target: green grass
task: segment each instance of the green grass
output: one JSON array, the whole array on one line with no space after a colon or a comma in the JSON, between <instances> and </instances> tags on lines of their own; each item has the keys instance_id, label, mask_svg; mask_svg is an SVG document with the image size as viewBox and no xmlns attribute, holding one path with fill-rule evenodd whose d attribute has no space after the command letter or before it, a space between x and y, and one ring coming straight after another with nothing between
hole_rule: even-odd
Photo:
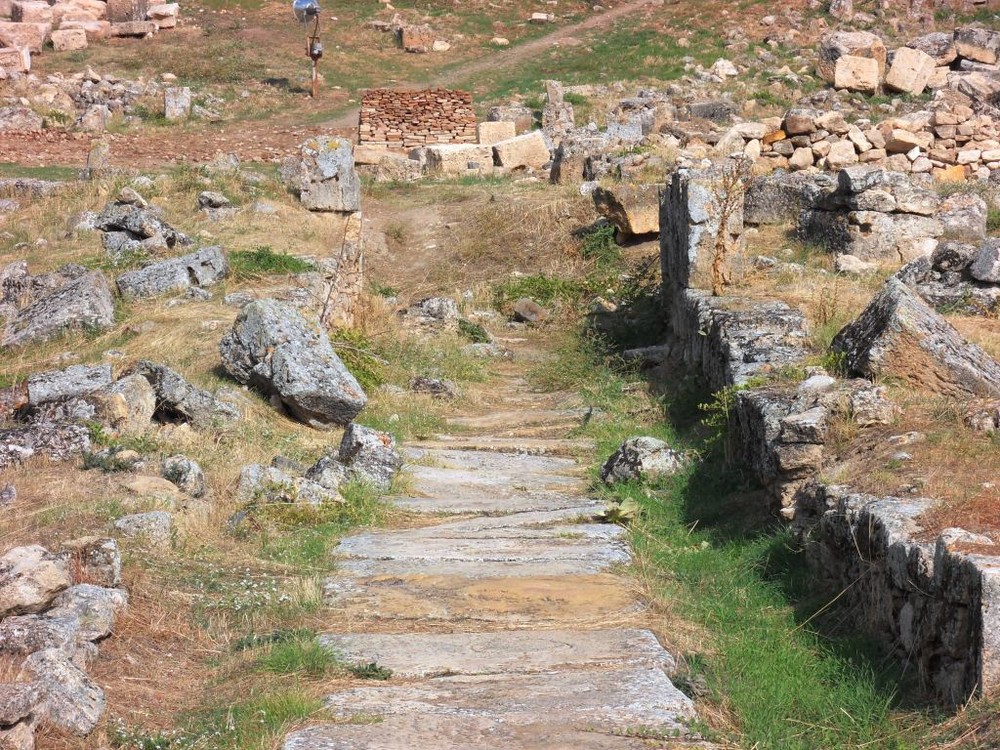
<instances>
[{"instance_id":1,"label":"green grass","mask_svg":"<svg viewBox=\"0 0 1000 750\"><path fill-rule=\"evenodd\" d=\"M9 162L0 162L0 178L26 178L59 181L78 180L80 168L56 166L33 167Z\"/></svg>"},{"instance_id":2,"label":"green grass","mask_svg":"<svg viewBox=\"0 0 1000 750\"><path fill-rule=\"evenodd\" d=\"M599 267L606 266L617 263L621 260L621 249L615 241L616 228L611 225L604 225L593 230L584 235L581 250L581 256L585 259L594 260Z\"/></svg>"},{"instance_id":3,"label":"green grass","mask_svg":"<svg viewBox=\"0 0 1000 750\"><path fill-rule=\"evenodd\" d=\"M256 669L281 675L302 675L315 678L322 677L335 670L338 666L337 660L331 651L320 644L314 632L306 630L296 633L294 637L283 639L272 644L255 662Z\"/></svg>"},{"instance_id":4,"label":"green grass","mask_svg":"<svg viewBox=\"0 0 1000 750\"><path fill-rule=\"evenodd\" d=\"M309 262L288 254L275 252L270 246L260 245L245 251L236 251L228 253L228 259L232 276L240 281L256 279L270 275L278 275L299 273L314 270L315 266Z\"/></svg>"}]
</instances>

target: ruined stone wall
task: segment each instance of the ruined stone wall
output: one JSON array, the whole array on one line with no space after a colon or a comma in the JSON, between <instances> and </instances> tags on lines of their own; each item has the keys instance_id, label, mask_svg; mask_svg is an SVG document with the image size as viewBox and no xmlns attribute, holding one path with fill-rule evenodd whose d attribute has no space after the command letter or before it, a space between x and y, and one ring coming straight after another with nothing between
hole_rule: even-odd
<instances>
[{"instance_id":1,"label":"ruined stone wall","mask_svg":"<svg viewBox=\"0 0 1000 750\"><path fill-rule=\"evenodd\" d=\"M711 199L709 171L674 173L661 196L660 231L663 302L669 318L669 351L714 392L726 389L730 400L729 423L730 454L767 490L775 512L788 520L807 542L808 560L821 584L838 600L838 609L858 627L879 640L919 674L927 688L941 701L955 705L975 693L994 695L1000 692L1000 558L976 553L992 541L960 530L947 530L934 541L920 541L919 515L934 502L928 499L877 498L823 485L817 480L827 458L824 448L831 420L848 412L859 427L891 423L893 410L882 389L867 380L837 380L818 368L804 368L808 332L803 315L780 302L751 302L744 299L711 296L698 272L712 255L714 232L718 232L717 207ZM790 377L792 371L805 372L806 379ZM742 227L731 225L728 230L739 235Z\"/></svg>"},{"instance_id":2,"label":"ruined stone wall","mask_svg":"<svg viewBox=\"0 0 1000 750\"><path fill-rule=\"evenodd\" d=\"M362 98L359 126L359 143L404 148L413 148L429 144L477 143L477 121L472 106L471 94L463 91L439 89L415 91L384 89L372 89L365 92Z\"/></svg>"}]
</instances>

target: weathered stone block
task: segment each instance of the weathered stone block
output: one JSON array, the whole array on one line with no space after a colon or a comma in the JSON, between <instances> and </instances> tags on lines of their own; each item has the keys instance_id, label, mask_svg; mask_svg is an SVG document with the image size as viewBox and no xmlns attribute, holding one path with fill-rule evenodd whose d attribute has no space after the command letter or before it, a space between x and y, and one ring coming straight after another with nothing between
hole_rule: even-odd
<instances>
[{"instance_id":1,"label":"weathered stone block","mask_svg":"<svg viewBox=\"0 0 1000 750\"><path fill-rule=\"evenodd\" d=\"M483 145L487 145L491 146L503 141L513 138L517 135L516 124L510 121L504 121L490 122L478 122L477 129L478 144Z\"/></svg>"},{"instance_id":2,"label":"weathered stone block","mask_svg":"<svg viewBox=\"0 0 1000 750\"><path fill-rule=\"evenodd\" d=\"M52 30L52 24L47 22L39 23L21 23L0 21L0 45L5 47L22 48L28 49L32 53L40 53L49 37Z\"/></svg>"},{"instance_id":3,"label":"weathered stone block","mask_svg":"<svg viewBox=\"0 0 1000 750\"><path fill-rule=\"evenodd\" d=\"M818 71L821 77L829 83L834 83L837 60L846 55L874 59L878 65L878 72L877 76L880 80L884 75L887 57L887 50L881 39L874 34L867 32L835 32L822 38L819 49Z\"/></svg>"},{"instance_id":4,"label":"weathered stone block","mask_svg":"<svg viewBox=\"0 0 1000 750\"><path fill-rule=\"evenodd\" d=\"M87 33L82 29L60 29L52 32L51 37L53 47L55 51L73 51L87 48L88 44Z\"/></svg>"},{"instance_id":5,"label":"weathered stone block","mask_svg":"<svg viewBox=\"0 0 1000 750\"><path fill-rule=\"evenodd\" d=\"M837 89L841 89L872 94L876 92L881 84L879 61L870 58L848 55L844 55L835 62L834 85Z\"/></svg>"},{"instance_id":6,"label":"weathered stone block","mask_svg":"<svg viewBox=\"0 0 1000 750\"><path fill-rule=\"evenodd\" d=\"M599 187L593 192L593 199L598 212L612 223L623 237L657 233L659 229L659 186L653 184L639 185L619 184Z\"/></svg>"},{"instance_id":7,"label":"weathered stone block","mask_svg":"<svg viewBox=\"0 0 1000 750\"><path fill-rule=\"evenodd\" d=\"M920 50L903 47L897 50L885 80L886 86L897 91L918 95L922 93L935 69L935 59Z\"/></svg>"},{"instance_id":8,"label":"weathered stone block","mask_svg":"<svg viewBox=\"0 0 1000 750\"><path fill-rule=\"evenodd\" d=\"M959 56L971 60L987 64L996 64L1000 58L1000 32L989 29L979 28L959 28L954 31L954 45Z\"/></svg>"},{"instance_id":9,"label":"weathered stone block","mask_svg":"<svg viewBox=\"0 0 1000 750\"><path fill-rule=\"evenodd\" d=\"M42 2L34 0L14 0L11 5L11 20L15 22L24 23L47 23L51 24L53 20L53 15L51 6L46 2Z\"/></svg>"},{"instance_id":10,"label":"weathered stone block","mask_svg":"<svg viewBox=\"0 0 1000 750\"><path fill-rule=\"evenodd\" d=\"M31 68L31 51L26 47L6 47L0 49L0 68L17 72L28 72Z\"/></svg>"},{"instance_id":11,"label":"weathered stone block","mask_svg":"<svg viewBox=\"0 0 1000 750\"><path fill-rule=\"evenodd\" d=\"M114 24L137 21L145 21L147 16L148 3L144 0L107 0L107 20Z\"/></svg>"},{"instance_id":12,"label":"weathered stone block","mask_svg":"<svg viewBox=\"0 0 1000 750\"><path fill-rule=\"evenodd\" d=\"M537 131L533 131L498 143L493 146L493 151L496 162L501 166L510 169L525 167L536 169L540 169L551 160L549 149L542 134Z\"/></svg>"}]
</instances>

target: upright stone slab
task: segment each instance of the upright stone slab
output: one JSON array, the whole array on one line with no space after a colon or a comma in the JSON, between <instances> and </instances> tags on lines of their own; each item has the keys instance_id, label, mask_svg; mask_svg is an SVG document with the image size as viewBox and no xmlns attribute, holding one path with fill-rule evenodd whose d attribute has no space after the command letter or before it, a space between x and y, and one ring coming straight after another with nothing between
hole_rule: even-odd
<instances>
[{"instance_id":1,"label":"upright stone slab","mask_svg":"<svg viewBox=\"0 0 1000 750\"><path fill-rule=\"evenodd\" d=\"M311 211L324 212L354 212L360 210L360 181L354 167L352 143L346 139L321 136L307 140L300 148L300 159L295 177L298 185L303 206Z\"/></svg>"},{"instance_id":2,"label":"upright stone slab","mask_svg":"<svg viewBox=\"0 0 1000 750\"><path fill-rule=\"evenodd\" d=\"M164 90L164 118L170 121L186 119L190 116L192 105L191 90L187 87L169 87Z\"/></svg>"}]
</instances>

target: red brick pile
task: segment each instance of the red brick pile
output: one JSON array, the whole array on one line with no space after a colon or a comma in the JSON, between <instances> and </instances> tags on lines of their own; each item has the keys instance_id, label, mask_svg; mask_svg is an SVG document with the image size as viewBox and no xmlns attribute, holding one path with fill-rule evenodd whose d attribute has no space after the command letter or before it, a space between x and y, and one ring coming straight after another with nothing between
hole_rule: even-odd
<instances>
[{"instance_id":1,"label":"red brick pile","mask_svg":"<svg viewBox=\"0 0 1000 750\"><path fill-rule=\"evenodd\" d=\"M472 95L464 91L437 89L416 91L383 89L370 89L363 95L359 123L359 143L406 148L417 147L428 144L455 143L477 143L477 121L472 106Z\"/></svg>"}]
</instances>

